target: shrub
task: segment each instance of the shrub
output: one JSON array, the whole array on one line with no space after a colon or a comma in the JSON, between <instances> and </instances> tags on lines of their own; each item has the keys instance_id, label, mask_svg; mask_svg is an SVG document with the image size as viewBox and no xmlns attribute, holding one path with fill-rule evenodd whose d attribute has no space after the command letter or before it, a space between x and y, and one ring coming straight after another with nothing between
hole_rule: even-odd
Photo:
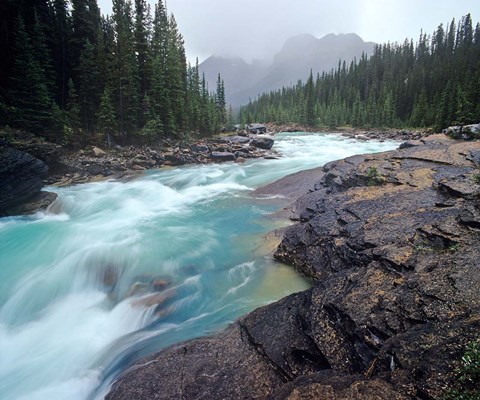
<instances>
[{"instance_id":1,"label":"shrub","mask_svg":"<svg viewBox=\"0 0 480 400\"><path fill-rule=\"evenodd\" d=\"M480 338L468 344L461 360L461 365L456 371L456 380L454 383L452 388L448 390L445 396L445 400L476 400L480 399Z\"/></svg>"}]
</instances>

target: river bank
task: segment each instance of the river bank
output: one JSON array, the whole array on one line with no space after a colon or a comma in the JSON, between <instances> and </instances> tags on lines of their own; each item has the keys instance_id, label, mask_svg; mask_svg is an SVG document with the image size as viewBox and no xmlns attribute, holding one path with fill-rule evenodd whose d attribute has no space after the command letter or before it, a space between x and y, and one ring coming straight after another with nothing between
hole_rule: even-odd
<instances>
[{"instance_id":1,"label":"river bank","mask_svg":"<svg viewBox=\"0 0 480 400\"><path fill-rule=\"evenodd\" d=\"M312 286L293 269L274 262L271 255L273 240L264 241L264 234L285 224L270 216L287 203L282 196L256 195L254 189L285 176L354 154L386 151L399 146L396 142L362 142L332 134L281 133L276 135L274 148L281 157L274 159L252 159L240 164L231 162L153 169L130 181L106 180L100 182L47 188L59 197L47 213L0 219L0 352L3 361L0 365L0 399L102 399L112 380L137 360L171 344L216 332L256 308Z\"/></svg>"},{"instance_id":2,"label":"river bank","mask_svg":"<svg viewBox=\"0 0 480 400\"><path fill-rule=\"evenodd\" d=\"M312 170L309 179L314 185L290 207L291 219L299 222L286 229L275 256L316 281L313 288L258 309L234 323L222 334L177 345L139 362L115 383L106 399L197 398L261 398L284 399L304 398L435 399L443 397L455 378L455 373L466 345L477 338L480 327L478 244L480 240L480 185L478 178L480 163L480 142L454 141L441 134L407 143L398 150L380 154L355 156L329 163L321 170ZM297 194L309 172L294 178L288 177L261 190L262 194Z\"/></svg>"},{"instance_id":3,"label":"river bank","mask_svg":"<svg viewBox=\"0 0 480 400\"><path fill-rule=\"evenodd\" d=\"M41 140L27 133L19 131L10 131L1 135L8 140L0 139L0 181L4 184L0 193L0 216L30 214L45 208L55 200L55 194L41 191L43 185L65 186L111 179L129 180L136 177L144 170L191 164L206 164L214 162L234 161L240 163L253 158L274 158L279 156L272 149L275 135L280 132L312 131L305 127L294 125L279 125L269 124L264 127L265 134L259 135L257 129L251 130L245 129L211 139L192 139L188 141L180 141L164 140L155 146L114 146L110 148L94 146L73 150ZM394 130L385 132L369 131L362 131L346 128L335 133L361 141L376 140L408 140L420 138L426 133Z\"/></svg>"},{"instance_id":4,"label":"river bank","mask_svg":"<svg viewBox=\"0 0 480 400\"><path fill-rule=\"evenodd\" d=\"M65 186L111 179L129 180L146 170L192 164L200 165L217 162L234 161L240 163L253 158L276 158L275 152L271 151L274 141L271 135L249 135L247 131L215 138L184 141L164 140L155 146L114 146L110 148L102 148L98 146L89 146L85 148L72 150L56 144L45 142L23 132L13 132L8 141L0 139L0 180L3 184L0 193L0 216L29 214L46 207L55 199L54 195L39 191L44 185Z\"/></svg>"}]
</instances>

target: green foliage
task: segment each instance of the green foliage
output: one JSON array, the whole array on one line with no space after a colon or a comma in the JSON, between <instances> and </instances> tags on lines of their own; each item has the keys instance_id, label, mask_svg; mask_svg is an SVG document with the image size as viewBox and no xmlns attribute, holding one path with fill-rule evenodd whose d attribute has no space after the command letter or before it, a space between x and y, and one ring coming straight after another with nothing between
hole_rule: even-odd
<instances>
[{"instance_id":1,"label":"green foliage","mask_svg":"<svg viewBox=\"0 0 480 400\"><path fill-rule=\"evenodd\" d=\"M213 133L227 123L224 83L220 76L216 92L209 93L205 83L200 82L197 65L193 68L187 68L183 38L179 32L174 16L168 16L162 0L157 1L153 21L147 0L113 0L112 17L101 17L96 0L52 0L47 2L11 2L12 14L19 17L14 23L7 22L8 39L6 52L9 56L5 64L0 64L0 125L26 129L38 135L49 135L49 139L62 143L81 145L97 140L99 133L106 135L108 142L112 136L120 143L144 141L155 142L162 137L182 137L190 132Z\"/></svg>"},{"instance_id":2,"label":"green foliage","mask_svg":"<svg viewBox=\"0 0 480 400\"><path fill-rule=\"evenodd\" d=\"M98 113L98 127L101 132L107 135L114 135L116 128L115 130L116 121L113 104L110 91L108 87L105 87L102 97Z\"/></svg>"},{"instance_id":3,"label":"green foliage","mask_svg":"<svg viewBox=\"0 0 480 400\"><path fill-rule=\"evenodd\" d=\"M453 124L463 125L480 121L480 24L473 33L471 17L467 14L457 26L453 20L446 32L441 24L430 38L422 32L416 44L407 40L403 44L391 43L376 46L373 56L364 55L347 66L344 62L331 72L309 76L306 82L264 94L241 108L239 120L244 121L248 118L261 122L287 122L333 128L345 125L368 128L401 127L434 127L437 132Z\"/></svg>"},{"instance_id":4,"label":"green foliage","mask_svg":"<svg viewBox=\"0 0 480 400\"><path fill-rule=\"evenodd\" d=\"M367 174L367 182L369 186L374 186L381 185L385 183L385 179L381 175L376 167L369 167L366 172Z\"/></svg>"},{"instance_id":5,"label":"green foliage","mask_svg":"<svg viewBox=\"0 0 480 400\"><path fill-rule=\"evenodd\" d=\"M461 365L456 371L456 379L452 388L448 390L444 397L445 400L476 400L480 399L480 339L477 339L468 344L461 360Z\"/></svg>"},{"instance_id":6,"label":"green foliage","mask_svg":"<svg viewBox=\"0 0 480 400\"><path fill-rule=\"evenodd\" d=\"M474 174L473 174L472 178L473 180L476 184L480 184L480 171L478 172Z\"/></svg>"}]
</instances>

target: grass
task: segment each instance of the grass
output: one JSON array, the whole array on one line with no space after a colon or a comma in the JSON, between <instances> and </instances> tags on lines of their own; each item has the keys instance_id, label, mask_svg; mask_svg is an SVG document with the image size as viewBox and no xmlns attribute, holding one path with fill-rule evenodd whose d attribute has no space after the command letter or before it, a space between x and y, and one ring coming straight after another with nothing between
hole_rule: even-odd
<instances>
[{"instance_id":1,"label":"grass","mask_svg":"<svg viewBox=\"0 0 480 400\"><path fill-rule=\"evenodd\" d=\"M452 387L445 394L444 400L480 400L480 337L468 344L461 360L461 364L455 372L456 379Z\"/></svg>"}]
</instances>

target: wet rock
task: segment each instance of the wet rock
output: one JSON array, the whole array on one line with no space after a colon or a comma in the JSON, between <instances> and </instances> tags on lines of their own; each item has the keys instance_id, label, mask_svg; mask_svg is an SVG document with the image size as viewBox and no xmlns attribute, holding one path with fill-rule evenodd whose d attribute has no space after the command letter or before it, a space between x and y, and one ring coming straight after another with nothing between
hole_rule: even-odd
<instances>
[{"instance_id":1,"label":"wet rock","mask_svg":"<svg viewBox=\"0 0 480 400\"><path fill-rule=\"evenodd\" d=\"M152 286L153 290L157 291L161 291L167 288L170 284L170 283L168 280L164 279L156 279L152 282Z\"/></svg>"},{"instance_id":2,"label":"wet rock","mask_svg":"<svg viewBox=\"0 0 480 400\"><path fill-rule=\"evenodd\" d=\"M361 134L357 134L356 136L355 134L355 139L359 141L363 141L364 142L369 140L369 137Z\"/></svg>"},{"instance_id":3,"label":"wet rock","mask_svg":"<svg viewBox=\"0 0 480 400\"><path fill-rule=\"evenodd\" d=\"M402 149L418 146L424 145L423 144L423 142L419 140L412 140L408 141L401 143L399 148Z\"/></svg>"},{"instance_id":4,"label":"wet rock","mask_svg":"<svg viewBox=\"0 0 480 400\"><path fill-rule=\"evenodd\" d=\"M234 143L238 143L243 144L247 143L251 140L247 137L241 136L226 136L228 137L224 137L224 140L228 142Z\"/></svg>"},{"instance_id":5,"label":"wet rock","mask_svg":"<svg viewBox=\"0 0 480 400\"><path fill-rule=\"evenodd\" d=\"M53 202L57 199L58 195L55 193L45 191L41 191L36 195L35 195L24 203L7 209L1 216L26 215L33 214L39 211L47 211L52 212L49 207L51 206Z\"/></svg>"},{"instance_id":6,"label":"wet rock","mask_svg":"<svg viewBox=\"0 0 480 400\"><path fill-rule=\"evenodd\" d=\"M274 141L273 139L265 137L257 137L259 138L254 138L250 143L250 145L261 149L269 150L273 147Z\"/></svg>"},{"instance_id":7,"label":"wet rock","mask_svg":"<svg viewBox=\"0 0 480 400\"><path fill-rule=\"evenodd\" d=\"M367 379L361 375L344 375L336 373L332 371L325 371L309 376L301 377L292 382L286 384L273 394L272 399L280 400L309 399L350 400L370 399L371 400L390 399L394 400L409 399L410 397L400 394L393 389L392 385L379 379Z\"/></svg>"},{"instance_id":8,"label":"wet rock","mask_svg":"<svg viewBox=\"0 0 480 400\"><path fill-rule=\"evenodd\" d=\"M44 162L48 166L49 170L49 174L60 173L64 172L66 170L66 166L62 162L61 156L65 150L59 145L47 142L40 142L36 140L25 142L20 142L16 143L15 147L19 150L24 151L30 154L34 157Z\"/></svg>"},{"instance_id":9,"label":"wet rock","mask_svg":"<svg viewBox=\"0 0 480 400\"><path fill-rule=\"evenodd\" d=\"M120 271L116 266L111 265L107 265L101 269L99 273L100 275L100 281L104 289L108 292L113 292L118 282Z\"/></svg>"},{"instance_id":10,"label":"wet rock","mask_svg":"<svg viewBox=\"0 0 480 400\"><path fill-rule=\"evenodd\" d=\"M235 154L230 152L222 151L213 151L211 154L211 159L215 161L234 161L235 159Z\"/></svg>"},{"instance_id":11,"label":"wet rock","mask_svg":"<svg viewBox=\"0 0 480 400\"><path fill-rule=\"evenodd\" d=\"M249 132L253 134L263 134L267 132L267 128L266 125L257 123L253 123L247 126L248 133Z\"/></svg>"},{"instance_id":12,"label":"wet rock","mask_svg":"<svg viewBox=\"0 0 480 400\"><path fill-rule=\"evenodd\" d=\"M278 183L285 196L296 194L294 180L307 179L311 185L293 205L301 222L285 228L283 240L276 252L277 258L292 265L315 281L315 287L256 310L230 326L225 332L210 338L195 340L169 348L137 364L115 383L106 399L189 398L260 398L283 399L312 398L433 399L442 397L453 376L466 344L477 337L480 326L480 277L478 270L480 231L480 205L478 195L467 188L468 179L477 167L470 154L480 150L480 142L457 142L438 136L426 139L424 144L382 154L359 156L327 164L322 170L315 170ZM385 182L381 185L372 185L368 179L373 167ZM271 184L267 194L274 192L275 186Z\"/></svg>"},{"instance_id":13,"label":"wet rock","mask_svg":"<svg viewBox=\"0 0 480 400\"><path fill-rule=\"evenodd\" d=\"M32 199L39 194L43 184L43 179L47 176L48 168L46 164L42 161L25 152L13 148L9 146L4 142L0 142L0 216L8 214L9 208L16 207Z\"/></svg>"},{"instance_id":14,"label":"wet rock","mask_svg":"<svg viewBox=\"0 0 480 400\"><path fill-rule=\"evenodd\" d=\"M175 292L173 290L169 290L171 291L161 293L157 293L149 295L146 296L132 303L136 306L150 307L155 306L161 306L169 300L175 296Z\"/></svg>"},{"instance_id":15,"label":"wet rock","mask_svg":"<svg viewBox=\"0 0 480 400\"><path fill-rule=\"evenodd\" d=\"M131 297L147 291L148 287L149 286L142 282L135 282L129 289L127 293L126 297Z\"/></svg>"}]
</instances>

